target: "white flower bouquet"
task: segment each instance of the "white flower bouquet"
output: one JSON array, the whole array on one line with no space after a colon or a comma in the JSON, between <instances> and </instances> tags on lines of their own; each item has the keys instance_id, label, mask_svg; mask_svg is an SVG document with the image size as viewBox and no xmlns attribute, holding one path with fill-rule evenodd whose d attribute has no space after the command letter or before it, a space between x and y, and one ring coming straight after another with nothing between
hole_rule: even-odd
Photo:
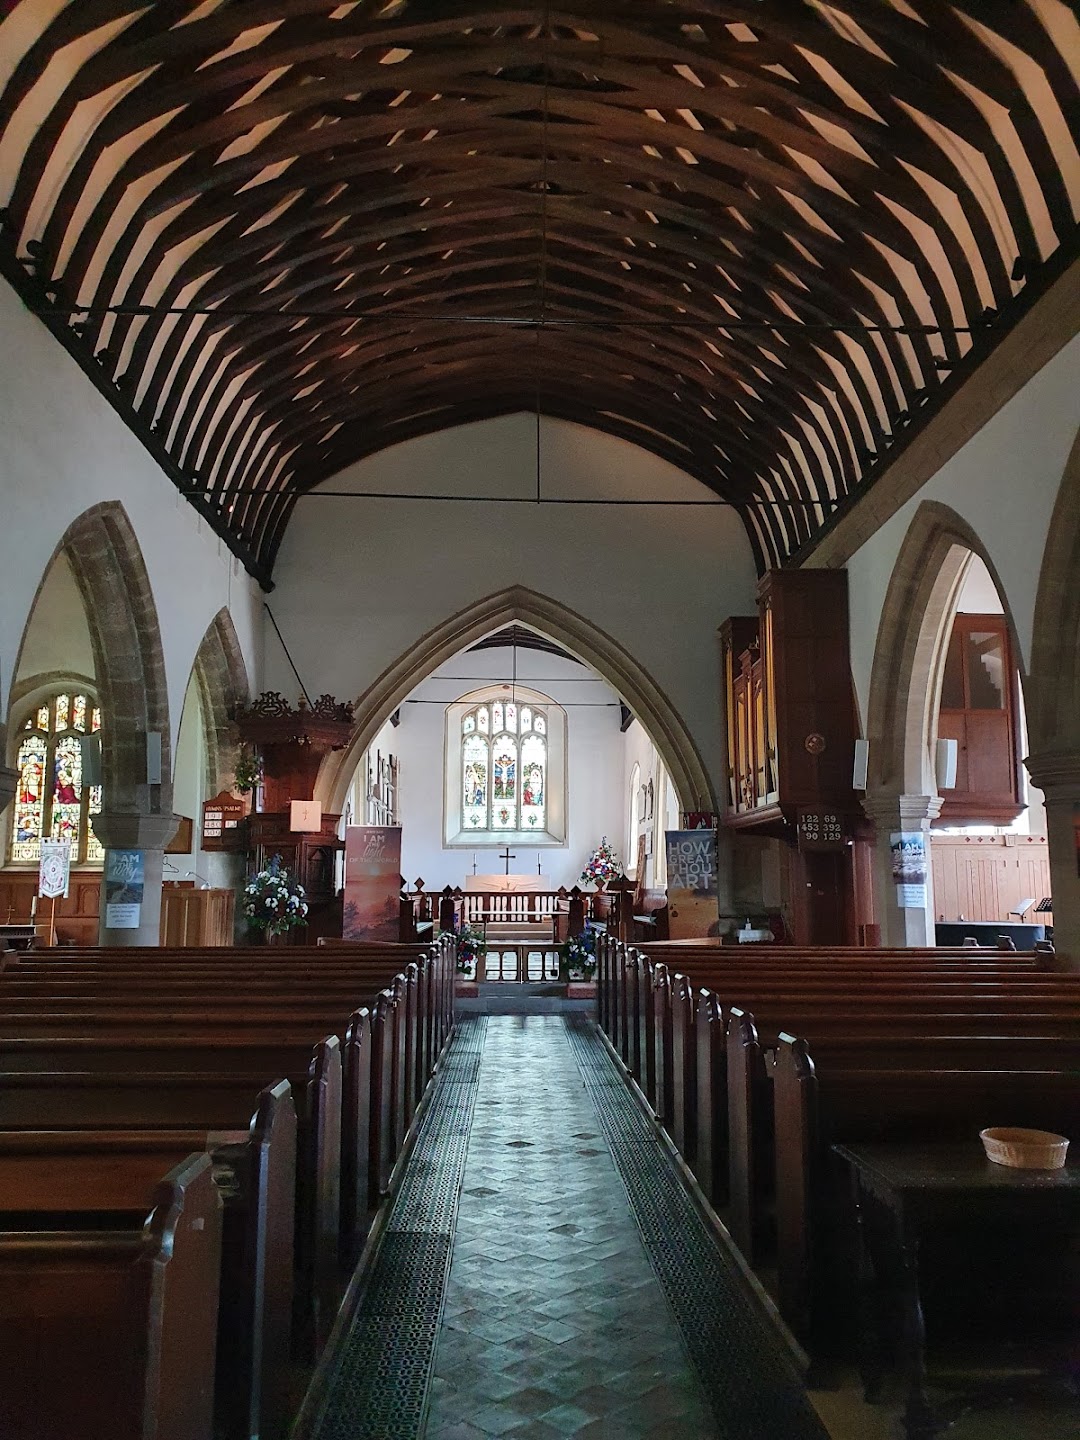
<instances>
[{"instance_id":1,"label":"white flower bouquet","mask_svg":"<svg viewBox=\"0 0 1080 1440\"><path fill-rule=\"evenodd\" d=\"M294 927L306 923L308 912L305 890L293 874L282 865L280 855L274 855L265 867L250 877L245 886L243 896L243 912L251 928L264 931L267 936L281 934Z\"/></svg>"}]
</instances>

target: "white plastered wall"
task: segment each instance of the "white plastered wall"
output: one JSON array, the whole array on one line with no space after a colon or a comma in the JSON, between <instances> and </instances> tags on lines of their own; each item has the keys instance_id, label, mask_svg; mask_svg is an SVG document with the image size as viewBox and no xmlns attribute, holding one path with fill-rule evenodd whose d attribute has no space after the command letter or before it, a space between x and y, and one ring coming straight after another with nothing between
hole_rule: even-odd
<instances>
[{"instance_id":1,"label":"white plastered wall","mask_svg":"<svg viewBox=\"0 0 1080 1440\"><path fill-rule=\"evenodd\" d=\"M639 835L646 834L647 844L645 872L645 885L651 888L655 883L657 851L663 840L664 821L656 819L665 806L666 792L660 759L652 740L636 718L629 727L624 737L623 782L623 821L618 837L612 837L628 875L641 883L636 866ZM653 783L654 809L651 817L641 817L639 799L637 824L630 823L634 797L632 793L635 767L637 767L636 785L637 791Z\"/></svg>"},{"instance_id":2,"label":"white plastered wall","mask_svg":"<svg viewBox=\"0 0 1080 1440\"><path fill-rule=\"evenodd\" d=\"M110 500L122 504L139 540L156 603L165 658L173 747L177 741L184 696L198 646L211 620L224 605L231 613L255 692L258 688L263 617L261 592L233 556L179 494L165 474L78 367L6 284L0 284L0 497L0 712L6 714L17 653L38 586L66 527L91 506Z\"/></svg>"},{"instance_id":3,"label":"white plastered wall","mask_svg":"<svg viewBox=\"0 0 1080 1440\"><path fill-rule=\"evenodd\" d=\"M94 679L95 669L91 638L85 612L72 570L63 554L57 556L44 580L26 630L19 667L14 682L20 691L36 677L53 673Z\"/></svg>"},{"instance_id":4,"label":"white plastered wall","mask_svg":"<svg viewBox=\"0 0 1080 1440\"><path fill-rule=\"evenodd\" d=\"M497 591L517 584L556 599L598 626L630 652L667 694L694 739L719 792L721 763L714 631L726 615L753 611L755 575L751 551L740 521L731 509L553 506L336 498L301 500L284 538L270 604L309 691L353 699L421 637L451 615ZM536 489L536 418L519 414L409 441L351 467L329 482L332 490L532 496ZM545 496L614 498L708 498L708 491L682 472L632 445L575 425L547 420L542 425L542 477ZM296 685L276 639L267 639L267 684L291 694Z\"/></svg>"},{"instance_id":5,"label":"white plastered wall","mask_svg":"<svg viewBox=\"0 0 1080 1440\"><path fill-rule=\"evenodd\" d=\"M1048 529L1067 460L1080 426L1080 335L1072 340L896 513L848 561L852 668L861 714L865 721L873 661L882 609L896 560L917 508L924 500L939 500L963 517L982 541L1002 583L1015 627L1025 668L1030 660L1035 599Z\"/></svg>"}]
</instances>

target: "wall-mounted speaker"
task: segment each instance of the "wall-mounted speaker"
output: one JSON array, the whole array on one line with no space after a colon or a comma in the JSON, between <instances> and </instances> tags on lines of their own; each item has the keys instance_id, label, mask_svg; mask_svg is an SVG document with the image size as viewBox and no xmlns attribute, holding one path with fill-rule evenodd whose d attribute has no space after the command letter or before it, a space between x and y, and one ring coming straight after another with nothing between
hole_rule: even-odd
<instances>
[{"instance_id":1,"label":"wall-mounted speaker","mask_svg":"<svg viewBox=\"0 0 1080 1440\"><path fill-rule=\"evenodd\" d=\"M865 791L867 783L868 759L869 745L866 739L857 738L854 743L854 758L852 784L852 788L856 790Z\"/></svg>"},{"instance_id":2,"label":"wall-mounted speaker","mask_svg":"<svg viewBox=\"0 0 1080 1440\"><path fill-rule=\"evenodd\" d=\"M957 773L958 741L956 739L938 739L936 746L936 757L935 771L938 791L955 788Z\"/></svg>"},{"instance_id":3,"label":"wall-mounted speaker","mask_svg":"<svg viewBox=\"0 0 1080 1440\"><path fill-rule=\"evenodd\" d=\"M80 735L82 784L93 787L103 785L100 734Z\"/></svg>"},{"instance_id":4,"label":"wall-mounted speaker","mask_svg":"<svg viewBox=\"0 0 1080 1440\"><path fill-rule=\"evenodd\" d=\"M162 781L162 733L155 731L147 731L146 736L146 759L147 783L151 785L160 785Z\"/></svg>"}]
</instances>

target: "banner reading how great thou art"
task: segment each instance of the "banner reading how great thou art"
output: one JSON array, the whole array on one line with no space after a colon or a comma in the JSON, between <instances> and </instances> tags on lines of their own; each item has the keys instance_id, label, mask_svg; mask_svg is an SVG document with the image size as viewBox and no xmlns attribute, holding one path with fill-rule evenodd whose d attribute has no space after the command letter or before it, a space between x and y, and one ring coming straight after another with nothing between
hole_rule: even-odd
<instances>
[{"instance_id":1,"label":"banner reading how great thou art","mask_svg":"<svg viewBox=\"0 0 1080 1440\"><path fill-rule=\"evenodd\" d=\"M719 908L717 886L717 833L715 828L665 832L668 882L669 934L671 939L700 938L718 934Z\"/></svg>"},{"instance_id":2,"label":"banner reading how great thou art","mask_svg":"<svg viewBox=\"0 0 1080 1440\"><path fill-rule=\"evenodd\" d=\"M395 941L399 938L401 876L401 827L349 826L346 831L343 939Z\"/></svg>"}]
</instances>

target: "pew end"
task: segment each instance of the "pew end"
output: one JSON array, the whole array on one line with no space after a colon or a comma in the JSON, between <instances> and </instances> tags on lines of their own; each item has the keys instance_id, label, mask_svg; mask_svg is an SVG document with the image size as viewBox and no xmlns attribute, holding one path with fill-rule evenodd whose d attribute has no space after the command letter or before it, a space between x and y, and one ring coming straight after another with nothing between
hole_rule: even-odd
<instances>
[{"instance_id":1,"label":"pew end","mask_svg":"<svg viewBox=\"0 0 1080 1440\"><path fill-rule=\"evenodd\" d=\"M0 1236L0 1427L7 1440L41 1440L47 1436L79 1436L81 1440L211 1440L223 1213L209 1157L200 1153L181 1162L160 1182L153 1210L140 1227L131 1218L73 1211L50 1216L51 1229L5 1230Z\"/></svg>"}]
</instances>

